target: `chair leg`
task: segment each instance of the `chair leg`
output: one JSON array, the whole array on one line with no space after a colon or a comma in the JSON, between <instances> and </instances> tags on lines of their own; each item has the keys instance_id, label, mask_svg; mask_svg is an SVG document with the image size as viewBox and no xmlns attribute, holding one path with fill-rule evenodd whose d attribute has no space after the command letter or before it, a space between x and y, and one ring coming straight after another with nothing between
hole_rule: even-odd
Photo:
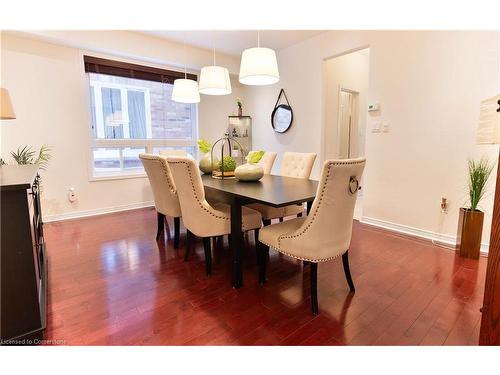
<instances>
[{"instance_id":1,"label":"chair leg","mask_svg":"<svg viewBox=\"0 0 500 375\"><path fill-rule=\"evenodd\" d=\"M258 261L258 265L260 260L259 246L259 229L255 229L254 231L255 247L257 258L257 263Z\"/></svg>"},{"instance_id":2,"label":"chair leg","mask_svg":"<svg viewBox=\"0 0 500 375\"><path fill-rule=\"evenodd\" d=\"M263 219L262 222L263 220L263 225L266 226L270 225L271 223L271 219Z\"/></svg>"},{"instance_id":3,"label":"chair leg","mask_svg":"<svg viewBox=\"0 0 500 375\"><path fill-rule=\"evenodd\" d=\"M211 244L211 237L204 237L203 240L204 249L205 255L206 276L211 276L212 270L212 265Z\"/></svg>"},{"instance_id":4,"label":"chair leg","mask_svg":"<svg viewBox=\"0 0 500 375\"><path fill-rule=\"evenodd\" d=\"M166 216L164 216L164 226L165 234L167 238L168 241L170 241L171 237L170 229L168 221Z\"/></svg>"},{"instance_id":5,"label":"chair leg","mask_svg":"<svg viewBox=\"0 0 500 375\"><path fill-rule=\"evenodd\" d=\"M311 285L311 304L312 312L314 315L318 315L319 311L318 305L317 288L317 275L318 263L311 263L310 272L310 277L311 277L310 281Z\"/></svg>"},{"instance_id":6,"label":"chair leg","mask_svg":"<svg viewBox=\"0 0 500 375\"><path fill-rule=\"evenodd\" d=\"M216 239L216 247L219 252L223 250L224 238L224 236L217 236Z\"/></svg>"},{"instance_id":7,"label":"chair leg","mask_svg":"<svg viewBox=\"0 0 500 375\"><path fill-rule=\"evenodd\" d=\"M188 230L186 232L186 246L185 252L184 261L188 261L189 256L192 244L194 235Z\"/></svg>"},{"instance_id":8,"label":"chair leg","mask_svg":"<svg viewBox=\"0 0 500 375\"><path fill-rule=\"evenodd\" d=\"M263 243L259 243L258 247L258 251L259 273L259 284L262 285L267 281L266 278L266 270L268 258L269 251L269 247Z\"/></svg>"},{"instance_id":9,"label":"chair leg","mask_svg":"<svg viewBox=\"0 0 500 375\"><path fill-rule=\"evenodd\" d=\"M174 248L177 249L179 248L180 227L180 217L174 217Z\"/></svg>"},{"instance_id":10,"label":"chair leg","mask_svg":"<svg viewBox=\"0 0 500 375\"><path fill-rule=\"evenodd\" d=\"M283 222L283 219L285 218L281 217L279 218L279 222Z\"/></svg>"},{"instance_id":11,"label":"chair leg","mask_svg":"<svg viewBox=\"0 0 500 375\"><path fill-rule=\"evenodd\" d=\"M343 265L344 271L346 278L348 284L351 292L355 292L355 287L353 283L350 271L349 263L348 258L348 249L342 256Z\"/></svg>"},{"instance_id":12,"label":"chair leg","mask_svg":"<svg viewBox=\"0 0 500 375\"><path fill-rule=\"evenodd\" d=\"M165 215L159 212L157 212L157 229L156 240L159 240L161 234L164 230L164 227Z\"/></svg>"}]
</instances>

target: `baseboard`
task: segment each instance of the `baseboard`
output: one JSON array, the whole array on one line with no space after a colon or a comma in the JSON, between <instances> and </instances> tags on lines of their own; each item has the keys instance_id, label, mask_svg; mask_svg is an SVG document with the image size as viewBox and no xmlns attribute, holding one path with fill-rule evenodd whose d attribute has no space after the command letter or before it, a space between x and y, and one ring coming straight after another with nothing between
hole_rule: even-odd
<instances>
[{"instance_id":1,"label":"baseboard","mask_svg":"<svg viewBox=\"0 0 500 375\"><path fill-rule=\"evenodd\" d=\"M77 211L54 215L48 215L43 217L43 221L46 223L51 222L61 221L75 219L88 217L101 215L118 212L125 211L133 210L142 208L153 207L155 202L149 200L148 202L144 202L118 206L96 209L81 211Z\"/></svg>"},{"instance_id":2,"label":"baseboard","mask_svg":"<svg viewBox=\"0 0 500 375\"><path fill-rule=\"evenodd\" d=\"M456 244L456 237L449 235L436 233L431 231L424 230L408 226L368 217L362 217L360 222L365 224L381 228L391 231L407 235L426 239L454 247ZM480 248L481 253L488 253L489 244L482 243Z\"/></svg>"}]
</instances>

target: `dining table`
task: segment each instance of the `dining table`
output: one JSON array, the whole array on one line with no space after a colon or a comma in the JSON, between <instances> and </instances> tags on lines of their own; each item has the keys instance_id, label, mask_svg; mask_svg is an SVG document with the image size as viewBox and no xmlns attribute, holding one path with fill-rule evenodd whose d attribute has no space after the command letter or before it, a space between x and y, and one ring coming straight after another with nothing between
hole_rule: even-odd
<instances>
[{"instance_id":1,"label":"dining table","mask_svg":"<svg viewBox=\"0 0 500 375\"><path fill-rule=\"evenodd\" d=\"M318 181L315 180L274 175L265 175L258 181L244 182L228 178L224 179L214 178L209 174L204 174L202 180L204 185L206 198L215 200L230 205L231 234L229 243L232 256L232 286L237 289L243 286L242 252L244 245L242 227L242 206L252 203L259 203L279 208L290 205L307 203L307 212L308 214L317 191Z\"/></svg>"}]
</instances>

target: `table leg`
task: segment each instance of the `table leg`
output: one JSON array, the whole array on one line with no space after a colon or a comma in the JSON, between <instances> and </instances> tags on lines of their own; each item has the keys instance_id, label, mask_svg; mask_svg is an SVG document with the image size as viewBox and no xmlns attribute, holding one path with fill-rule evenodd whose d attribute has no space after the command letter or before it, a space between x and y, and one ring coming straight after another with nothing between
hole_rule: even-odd
<instances>
[{"instance_id":1,"label":"table leg","mask_svg":"<svg viewBox=\"0 0 500 375\"><path fill-rule=\"evenodd\" d=\"M313 202L314 201L307 201L307 215L308 215L312 206Z\"/></svg>"},{"instance_id":2,"label":"table leg","mask_svg":"<svg viewBox=\"0 0 500 375\"><path fill-rule=\"evenodd\" d=\"M237 289L243 287L242 264L242 248L243 244L242 221L242 208L241 201L236 198L231 203L231 230L230 243L231 251L233 259L232 280L233 287Z\"/></svg>"}]
</instances>

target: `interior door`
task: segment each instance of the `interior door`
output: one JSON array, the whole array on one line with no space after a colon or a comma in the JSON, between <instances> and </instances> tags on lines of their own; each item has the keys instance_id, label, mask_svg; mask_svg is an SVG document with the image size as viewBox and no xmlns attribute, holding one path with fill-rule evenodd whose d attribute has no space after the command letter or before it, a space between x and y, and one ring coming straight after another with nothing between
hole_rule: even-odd
<instances>
[{"instance_id":1,"label":"interior door","mask_svg":"<svg viewBox=\"0 0 500 375\"><path fill-rule=\"evenodd\" d=\"M339 95L339 113L338 144L338 157L342 159L352 158L357 156L357 138L358 134L357 127L357 93L345 89L341 89Z\"/></svg>"},{"instance_id":2,"label":"interior door","mask_svg":"<svg viewBox=\"0 0 500 375\"><path fill-rule=\"evenodd\" d=\"M488 256L484 296L483 303L479 345L500 345L500 154L499 156L496 186L491 231L489 251Z\"/></svg>"}]
</instances>

